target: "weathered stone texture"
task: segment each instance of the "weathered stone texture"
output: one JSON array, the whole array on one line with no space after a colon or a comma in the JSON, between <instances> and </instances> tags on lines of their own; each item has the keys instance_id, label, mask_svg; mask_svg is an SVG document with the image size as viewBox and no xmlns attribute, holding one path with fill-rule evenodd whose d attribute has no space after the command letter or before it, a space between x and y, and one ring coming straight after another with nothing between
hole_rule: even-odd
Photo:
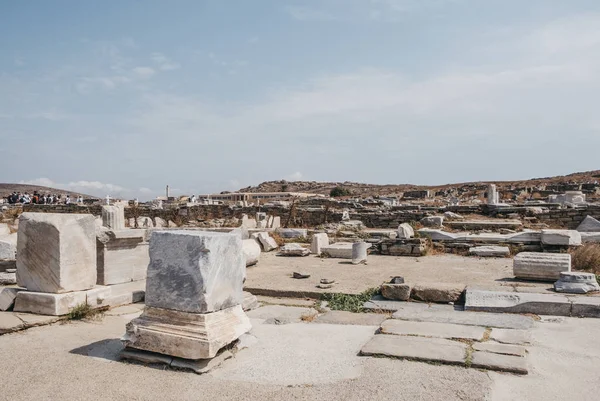
<instances>
[{"instance_id":1,"label":"weathered stone texture","mask_svg":"<svg viewBox=\"0 0 600 401\"><path fill-rule=\"evenodd\" d=\"M558 254L531 252L521 252L514 257L513 262L513 273L517 278L533 280L550 281L554 281L560 278L560 273L571 271L571 254Z\"/></svg>"}]
</instances>

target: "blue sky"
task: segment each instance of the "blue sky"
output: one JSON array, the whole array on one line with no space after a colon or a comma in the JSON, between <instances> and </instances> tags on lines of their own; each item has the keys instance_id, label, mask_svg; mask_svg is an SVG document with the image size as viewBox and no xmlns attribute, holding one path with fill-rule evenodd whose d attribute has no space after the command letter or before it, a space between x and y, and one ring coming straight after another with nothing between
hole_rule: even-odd
<instances>
[{"instance_id":1,"label":"blue sky","mask_svg":"<svg viewBox=\"0 0 600 401\"><path fill-rule=\"evenodd\" d=\"M52 185L93 194L147 198L162 194L166 184L183 194L230 190L275 179L433 184L479 180L525 179L600 168L597 155L600 144L600 2L584 0L440 0L200 1L33 1L0 3L0 182L19 182Z\"/></svg>"}]
</instances>

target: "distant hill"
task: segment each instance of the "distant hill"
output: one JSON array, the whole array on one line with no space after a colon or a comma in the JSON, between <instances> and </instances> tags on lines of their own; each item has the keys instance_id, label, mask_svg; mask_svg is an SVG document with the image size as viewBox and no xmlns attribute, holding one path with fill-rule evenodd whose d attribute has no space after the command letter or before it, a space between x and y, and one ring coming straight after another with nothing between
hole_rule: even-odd
<instances>
[{"instance_id":1,"label":"distant hill","mask_svg":"<svg viewBox=\"0 0 600 401\"><path fill-rule=\"evenodd\" d=\"M80 195L86 198L97 198L97 197L84 194L61 189L53 188L42 186L23 184L4 183L0 183L0 198L4 198L8 196L14 192L27 193L32 194L36 191L39 193L43 194L70 195L71 198L75 198Z\"/></svg>"},{"instance_id":2,"label":"distant hill","mask_svg":"<svg viewBox=\"0 0 600 401\"><path fill-rule=\"evenodd\" d=\"M348 182L285 181L285 180L264 182L256 186L250 186L239 190L239 192L302 192L328 195L333 188L340 186L350 189L354 195L376 196L377 195L391 195L408 191L429 189L430 190L440 190L444 189L480 185L490 183L497 184L499 189L510 186L535 187L546 184L571 183L591 183L600 181L600 170L574 173L570 175L541 178L535 178L527 180L507 181L486 181L436 185L431 186L408 184L396 184L382 185Z\"/></svg>"}]
</instances>

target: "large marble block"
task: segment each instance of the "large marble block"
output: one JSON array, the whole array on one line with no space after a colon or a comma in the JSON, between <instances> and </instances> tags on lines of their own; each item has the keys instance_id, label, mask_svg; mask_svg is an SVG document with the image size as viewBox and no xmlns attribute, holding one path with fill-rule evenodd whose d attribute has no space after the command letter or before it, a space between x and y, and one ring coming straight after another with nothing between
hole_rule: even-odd
<instances>
[{"instance_id":1,"label":"large marble block","mask_svg":"<svg viewBox=\"0 0 600 401\"><path fill-rule=\"evenodd\" d=\"M549 245L574 246L578 246L582 244L581 234L577 231L573 230L547 229L541 230L541 240L542 244Z\"/></svg>"},{"instance_id":2,"label":"large marble block","mask_svg":"<svg viewBox=\"0 0 600 401\"><path fill-rule=\"evenodd\" d=\"M560 254L529 252L521 252L514 257L513 264L513 272L515 277L523 279L547 281L554 281L560 278L561 272L571 272L571 254Z\"/></svg>"},{"instance_id":3,"label":"large marble block","mask_svg":"<svg viewBox=\"0 0 600 401\"><path fill-rule=\"evenodd\" d=\"M221 348L231 343L251 329L251 323L239 304L213 313L191 313L146 306L142 315L127 324L126 333L122 340L125 346L193 360L213 358Z\"/></svg>"},{"instance_id":4,"label":"large marble block","mask_svg":"<svg viewBox=\"0 0 600 401\"><path fill-rule=\"evenodd\" d=\"M119 231L114 231L102 229L98 233L96 244L97 248L97 284L102 285L110 285L140 280L145 280L149 261L149 246L146 240L147 230L143 229L130 229Z\"/></svg>"},{"instance_id":5,"label":"large marble block","mask_svg":"<svg viewBox=\"0 0 600 401\"><path fill-rule=\"evenodd\" d=\"M204 232L178 230L176 231L155 231L150 238L150 261L147 274L145 303L149 307L160 308L195 313L214 312L241 304L243 300L242 288L245 272L245 259L242 247L242 241L239 235L228 233Z\"/></svg>"},{"instance_id":6,"label":"large marble block","mask_svg":"<svg viewBox=\"0 0 600 401\"><path fill-rule=\"evenodd\" d=\"M125 225L124 208L122 205L103 205L102 208L102 222L104 227L114 230L121 230L125 229Z\"/></svg>"},{"instance_id":7,"label":"large marble block","mask_svg":"<svg viewBox=\"0 0 600 401\"><path fill-rule=\"evenodd\" d=\"M96 282L96 237L94 216L84 214L23 213L20 217L17 244L17 281L20 287L26 287L28 291L54 293L85 290L93 287Z\"/></svg>"}]
</instances>

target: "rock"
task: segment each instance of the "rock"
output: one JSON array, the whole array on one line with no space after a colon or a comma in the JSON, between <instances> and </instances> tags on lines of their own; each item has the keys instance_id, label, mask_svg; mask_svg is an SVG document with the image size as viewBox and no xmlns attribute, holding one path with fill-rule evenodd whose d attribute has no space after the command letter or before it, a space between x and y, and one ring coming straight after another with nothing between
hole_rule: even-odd
<instances>
[{"instance_id":1,"label":"rock","mask_svg":"<svg viewBox=\"0 0 600 401\"><path fill-rule=\"evenodd\" d=\"M17 242L17 234L11 234L0 237L0 260L16 260Z\"/></svg>"},{"instance_id":2,"label":"rock","mask_svg":"<svg viewBox=\"0 0 600 401\"><path fill-rule=\"evenodd\" d=\"M279 228L278 230L277 228L277 233L283 238L307 238L308 234L306 229L288 228Z\"/></svg>"},{"instance_id":3,"label":"rock","mask_svg":"<svg viewBox=\"0 0 600 401\"><path fill-rule=\"evenodd\" d=\"M242 241L242 247L244 255L246 267L256 265L259 260L261 252L261 248L259 244L256 239L246 239Z\"/></svg>"},{"instance_id":4,"label":"rock","mask_svg":"<svg viewBox=\"0 0 600 401\"><path fill-rule=\"evenodd\" d=\"M269 252L273 250L278 248L278 244L272 237L271 238L267 232L259 232L251 235L251 237L257 239L261 245L264 252Z\"/></svg>"},{"instance_id":5,"label":"rock","mask_svg":"<svg viewBox=\"0 0 600 401\"><path fill-rule=\"evenodd\" d=\"M353 244L352 249L352 264L357 264L366 263L367 261L367 250L371 245L365 242L358 242Z\"/></svg>"},{"instance_id":6,"label":"rock","mask_svg":"<svg viewBox=\"0 0 600 401\"><path fill-rule=\"evenodd\" d=\"M455 302L459 301L461 295L465 289L465 285L457 285L441 283L434 283L432 284L426 284L420 285L418 284L414 286L411 293L411 297L415 299L428 302L441 303Z\"/></svg>"},{"instance_id":7,"label":"rock","mask_svg":"<svg viewBox=\"0 0 600 401\"><path fill-rule=\"evenodd\" d=\"M293 243L289 243L280 248L278 255L283 256L301 256L299 257L307 256L310 254L310 250L303 247L299 244Z\"/></svg>"},{"instance_id":8,"label":"rock","mask_svg":"<svg viewBox=\"0 0 600 401\"><path fill-rule=\"evenodd\" d=\"M321 283L316 286L316 287L322 289L329 289L333 287L335 285L331 284L321 284Z\"/></svg>"},{"instance_id":9,"label":"rock","mask_svg":"<svg viewBox=\"0 0 600 401\"><path fill-rule=\"evenodd\" d=\"M575 272L570 272L566 271L560 273L560 279L554 283L554 289L558 292L581 294L591 292L600 291L600 286L597 281L595 274L591 273Z\"/></svg>"},{"instance_id":10,"label":"rock","mask_svg":"<svg viewBox=\"0 0 600 401\"><path fill-rule=\"evenodd\" d=\"M321 279L320 282L320 284L324 284L325 285L330 284L334 284L335 282L335 280L323 279Z\"/></svg>"},{"instance_id":11,"label":"rock","mask_svg":"<svg viewBox=\"0 0 600 401\"><path fill-rule=\"evenodd\" d=\"M510 250L508 247L500 246L478 246L469 248L469 253L477 256L484 257L506 257L510 255Z\"/></svg>"},{"instance_id":12,"label":"rock","mask_svg":"<svg viewBox=\"0 0 600 401\"><path fill-rule=\"evenodd\" d=\"M301 272L293 272L293 278L298 279L306 279L310 277L310 274L308 274Z\"/></svg>"},{"instance_id":13,"label":"rock","mask_svg":"<svg viewBox=\"0 0 600 401\"><path fill-rule=\"evenodd\" d=\"M0 285L13 285L17 284L16 277L16 273L4 272L0 272Z\"/></svg>"},{"instance_id":14,"label":"rock","mask_svg":"<svg viewBox=\"0 0 600 401\"><path fill-rule=\"evenodd\" d=\"M581 232L600 232L600 221L599 221L591 216L587 215L584 219L579 225L576 230L576 231Z\"/></svg>"},{"instance_id":15,"label":"rock","mask_svg":"<svg viewBox=\"0 0 600 401\"><path fill-rule=\"evenodd\" d=\"M321 254L321 249L324 247L329 245L329 239L327 234L325 233L315 233L317 234L313 234L312 239L310 251L314 254L318 256Z\"/></svg>"},{"instance_id":16,"label":"rock","mask_svg":"<svg viewBox=\"0 0 600 401\"><path fill-rule=\"evenodd\" d=\"M182 312L199 313L213 312L241 304L243 300L242 285L245 273L245 262L240 237L234 234L209 232L176 230L172 231L155 231L150 238L150 262L147 275L145 302L147 307L170 309Z\"/></svg>"},{"instance_id":17,"label":"rock","mask_svg":"<svg viewBox=\"0 0 600 401\"><path fill-rule=\"evenodd\" d=\"M393 300L406 301L410 299L411 290L411 286L407 284L383 284L381 287L381 292L383 297Z\"/></svg>"},{"instance_id":18,"label":"rock","mask_svg":"<svg viewBox=\"0 0 600 401\"><path fill-rule=\"evenodd\" d=\"M441 228L443 224L444 218L443 216L428 216L430 217L425 217L419 221L421 224L426 227L437 228Z\"/></svg>"},{"instance_id":19,"label":"rock","mask_svg":"<svg viewBox=\"0 0 600 401\"><path fill-rule=\"evenodd\" d=\"M582 244L581 236L579 232L574 230L566 230L546 229L541 231L542 235L541 238L542 244L549 245L574 246L578 246Z\"/></svg>"},{"instance_id":20,"label":"rock","mask_svg":"<svg viewBox=\"0 0 600 401\"><path fill-rule=\"evenodd\" d=\"M14 304L16 296L18 292L24 290L20 288L5 287L0 289L0 311L6 311L12 308Z\"/></svg>"},{"instance_id":21,"label":"rock","mask_svg":"<svg viewBox=\"0 0 600 401\"><path fill-rule=\"evenodd\" d=\"M96 283L97 276L96 267L96 230L93 216L81 214L24 213L20 217L20 226L18 234L17 252L19 256L17 260L17 281L20 287L26 287L28 291L54 293L85 290L93 287Z\"/></svg>"},{"instance_id":22,"label":"rock","mask_svg":"<svg viewBox=\"0 0 600 401\"><path fill-rule=\"evenodd\" d=\"M252 310L258 308L259 306L258 300L256 296L248 292L244 291L244 293L243 291L244 297L242 305L243 310L246 311Z\"/></svg>"},{"instance_id":23,"label":"rock","mask_svg":"<svg viewBox=\"0 0 600 401\"><path fill-rule=\"evenodd\" d=\"M120 205L119 206L103 205L102 208L102 220L103 226L109 229L114 230L124 230L125 226L124 207Z\"/></svg>"},{"instance_id":24,"label":"rock","mask_svg":"<svg viewBox=\"0 0 600 401\"><path fill-rule=\"evenodd\" d=\"M571 254L558 254L531 252L521 252L514 257L513 264L513 274L518 278L523 279L547 281L554 281L560 278L560 272L571 272Z\"/></svg>"},{"instance_id":25,"label":"rock","mask_svg":"<svg viewBox=\"0 0 600 401\"><path fill-rule=\"evenodd\" d=\"M390 281L390 284L404 284L405 282L405 281L404 277L400 276L395 276L397 277L393 277Z\"/></svg>"},{"instance_id":26,"label":"rock","mask_svg":"<svg viewBox=\"0 0 600 401\"><path fill-rule=\"evenodd\" d=\"M445 213L444 211L444 216L446 219L453 220L462 220L464 217L456 213L448 211L446 211Z\"/></svg>"},{"instance_id":27,"label":"rock","mask_svg":"<svg viewBox=\"0 0 600 401\"><path fill-rule=\"evenodd\" d=\"M415 233L413 228L410 224L406 223L403 223L399 225L397 232L397 238L400 239L409 239L414 237Z\"/></svg>"}]
</instances>

